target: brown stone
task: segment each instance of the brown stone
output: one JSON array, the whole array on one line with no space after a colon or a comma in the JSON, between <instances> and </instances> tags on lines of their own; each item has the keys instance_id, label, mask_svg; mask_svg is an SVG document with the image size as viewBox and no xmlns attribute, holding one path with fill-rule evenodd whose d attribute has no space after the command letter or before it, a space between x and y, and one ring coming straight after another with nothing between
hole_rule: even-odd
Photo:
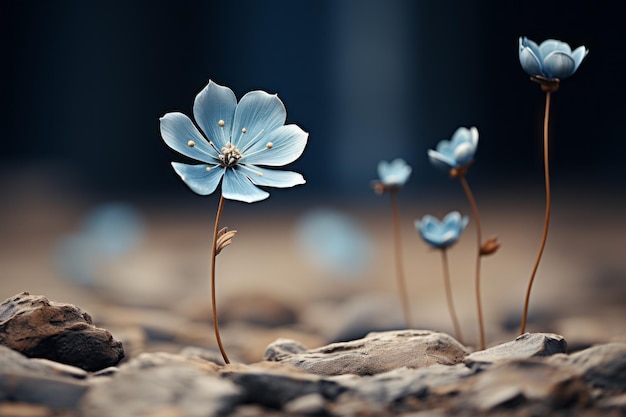
<instances>
[{"instance_id":1,"label":"brown stone","mask_svg":"<svg viewBox=\"0 0 626 417\"><path fill-rule=\"evenodd\" d=\"M88 371L96 371L117 364L124 356L122 344L113 338L107 330L94 326L90 315L74 305L49 301L46 297L33 295L23 292L4 301L0 306L0 343L29 357L46 359L78 367Z\"/></svg>"}]
</instances>

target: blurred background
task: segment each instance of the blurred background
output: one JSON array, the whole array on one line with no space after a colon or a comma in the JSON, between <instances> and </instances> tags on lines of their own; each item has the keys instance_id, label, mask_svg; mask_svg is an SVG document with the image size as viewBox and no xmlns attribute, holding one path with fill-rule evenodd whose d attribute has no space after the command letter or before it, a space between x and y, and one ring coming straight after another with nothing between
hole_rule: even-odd
<instances>
[{"instance_id":1,"label":"blurred background","mask_svg":"<svg viewBox=\"0 0 626 417\"><path fill-rule=\"evenodd\" d=\"M504 245L499 253L483 261L484 302L491 340L509 337L519 321L524 290L540 239L544 203L541 141L544 95L522 70L518 60L518 37L524 35L537 42L553 37L591 50L576 74L562 82L551 103L551 158L554 206L552 230L532 298L535 317L529 330L559 332L581 343L626 335L626 283L623 156L626 148L619 122L626 115L622 15L619 1L545 1L533 6L527 2L370 0L88 1L3 0L0 4L2 147L0 151L0 299L24 290L91 308L97 320L128 334L131 313L147 308L152 312L136 319L147 341L171 341L179 337L160 327L173 317L207 327L209 246L217 196L199 197L186 188L170 167L170 162L185 160L162 143L158 118L172 110L192 115L193 98L211 80L230 87L238 97L255 88L278 94L287 107L287 119L311 134L305 154L289 168L303 173L308 184L288 190L272 190L270 199L253 205L228 202L222 223L240 231L233 246L218 259L221 309L231 328L253 324L249 318L277 308L290 318L275 326L320 343L358 335L366 330L402 326L396 295L388 200L371 192L378 161L402 157L413 167L412 177L401 194L406 266L416 321L419 326L451 331L442 289L440 255L429 251L414 231L413 220L429 212L440 217L452 209L470 212L459 184L429 164L425 152L460 126L476 126L480 133L479 150L468 176L483 214L484 235L498 234ZM471 336L475 325L472 278L475 231L470 227L451 255L458 309ZM202 328L199 338L186 342L212 347L211 333ZM120 319L111 318L113 305L123 308Z\"/></svg>"}]
</instances>

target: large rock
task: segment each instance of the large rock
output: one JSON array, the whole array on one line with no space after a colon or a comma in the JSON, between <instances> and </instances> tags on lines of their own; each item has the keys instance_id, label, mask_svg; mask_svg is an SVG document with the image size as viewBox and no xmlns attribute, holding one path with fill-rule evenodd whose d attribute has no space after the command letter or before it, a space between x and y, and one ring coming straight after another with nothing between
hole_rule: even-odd
<instances>
[{"instance_id":1,"label":"large rock","mask_svg":"<svg viewBox=\"0 0 626 417\"><path fill-rule=\"evenodd\" d=\"M436 364L453 365L461 362L468 353L467 349L452 337L444 333L420 330L402 330L367 334L365 338L347 342L334 343L323 347L308 350L293 340L279 339L268 346L264 354L265 360L288 363L311 373L322 375L340 375L345 374L372 375L403 367L419 368Z\"/></svg>"},{"instance_id":2,"label":"large rock","mask_svg":"<svg viewBox=\"0 0 626 417\"><path fill-rule=\"evenodd\" d=\"M37 296L24 292L4 301L0 306L0 343L29 357L46 359L78 367L88 371L96 371L117 364L124 356L122 344L113 338L107 330L94 326L90 315L74 305L53 302L42 296Z\"/></svg>"}]
</instances>

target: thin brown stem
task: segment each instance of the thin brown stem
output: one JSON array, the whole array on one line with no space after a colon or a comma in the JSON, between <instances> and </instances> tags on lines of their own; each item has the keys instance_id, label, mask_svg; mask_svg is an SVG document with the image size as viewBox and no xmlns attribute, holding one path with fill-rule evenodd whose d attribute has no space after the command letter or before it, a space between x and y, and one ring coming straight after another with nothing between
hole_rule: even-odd
<instances>
[{"instance_id":1,"label":"thin brown stem","mask_svg":"<svg viewBox=\"0 0 626 417\"><path fill-rule=\"evenodd\" d=\"M544 135L544 144L543 148L544 154L544 170L545 182L546 204L545 212L544 227L540 246L534 266L532 270L525 298L520 334L525 332L530 296L531 290L534 280L546 243L550 219L551 203L550 177L549 166L549 148L548 131L550 104L551 92L546 90L546 95L544 121L544 127L543 131Z\"/></svg>"},{"instance_id":2,"label":"thin brown stem","mask_svg":"<svg viewBox=\"0 0 626 417\"><path fill-rule=\"evenodd\" d=\"M444 283L448 307L453 323L457 339L463 345L463 337L454 306L451 286L448 260L446 247L441 249L442 257L443 271Z\"/></svg>"},{"instance_id":3,"label":"thin brown stem","mask_svg":"<svg viewBox=\"0 0 626 417\"><path fill-rule=\"evenodd\" d=\"M224 202L224 197L220 196L216 217L214 229L212 249L211 283L211 298L212 306L213 324L216 338L219 349L226 364L230 364L230 362L222 344L219 328L217 316L215 281L215 268L217 252L217 242L219 227L219 223L221 218Z\"/></svg>"},{"instance_id":4,"label":"thin brown stem","mask_svg":"<svg viewBox=\"0 0 626 417\"><path fill-rule=\"evenodd\" d=\"M397 280L405 321L406 328L412 328L411 315L408 295L405 282L403 266L402 249L401 235L399 213L397 198L397 189L393 189L389 192L390 194L394 231L395 254L396 272Z\"/></svg>"},{"instance_id":5,"label":"thin brown stem","mask_svg":"<svg viewBox=\"0 0 626 417\"><path fill-rule=\"evenodd\" d=\"M481 299L480 282L481 257L482 237L480 217L477 205L474 198L468 183L464 175L459 175L459 178L472 210L474 219L476 224L477 248L477 255L475 277L475 290L478 316L480 339L480 344L481 350L484 350L486 346L485 344L484 327Z\"/></svg>"}]
</instances>

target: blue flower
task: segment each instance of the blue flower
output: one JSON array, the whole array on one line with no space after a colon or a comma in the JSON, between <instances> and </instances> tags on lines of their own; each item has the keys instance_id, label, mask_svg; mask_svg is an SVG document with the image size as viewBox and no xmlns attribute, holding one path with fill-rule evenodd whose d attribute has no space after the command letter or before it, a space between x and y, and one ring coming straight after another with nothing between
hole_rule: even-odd
<instances>
[{"instance_id":1,"label":"blue flower","mask_svg":"<svg viewBox=\"0 0 626 417\"><path fill-rule=\"evenodd\" d=\"M570 46L566 43L552 39L545 40L539 45L525 37L519 37L519 58L521 65L525 72L534 77L541 76L550 79L562 79L573 75L589 51L582 45L572 52Z\"/></svg>"},{"instance_id":2,"label":"blue flower","mask_svg":"<svg viewBox=\"0 0 626 417\"><path fill-rule=\"evenodd\" d=\"M424 241L435 248L444 249L450 247L456 242L467 225L469 220L467 216L463 216L457 211L453 211L446 215L442 221L431 215L426 215L420 220L415 220L415 226Z\"/></svg>"},{"instance_id":3,"label":"blue flower","mask_svg":"<svg viewBox=\"0 0 626 417\"><path fill-rule=\"evenodd\" d=\"M244 95L238 103L234 94L230 89L209 81L208 85L196 96L193 108L194 118L202 133L187 116L179 112L166 113L160 120L161 135L168 146L186 156L203 163L192 165L176 162L172 163L174 170L193 191L202 195L208 195L214 192L221 181L223 198L251 203L265 199L270 194L256 186L285 188L305 183L304 177L296 172L267 169L259 166L277 167L291 163L303 153L309 135L294 124L285 125L286 110L280 98L262 91L253 91Z\"/></svg>"},{"instance_id":4,"label":"blue flower","mask_svg":"<svg viewBox=\"0 0 626 417\"><path fill-rule=\"evenodd\" d=\"M397 158L391 162L383 161L379 162L377 171L381 182L384 186L391 187L399 187L404 185L408 179L413 169L401 158Z\"/></svg>"},{"instance_id":5,"label":"blue flower","mask_svg":"<svg viewBox=\"0 0 626 417\"><path fill-rule=\"evenodd\" d=\"M454 133L451 140L441 140L437 145L435 150L428 150L428 155L431 162L436 166L443 168L450 168L454 169L459 168L468 164L472 161L478 144L478 131L474 126L469 129L460 126Z\"/></svg>"}]
</instances>

